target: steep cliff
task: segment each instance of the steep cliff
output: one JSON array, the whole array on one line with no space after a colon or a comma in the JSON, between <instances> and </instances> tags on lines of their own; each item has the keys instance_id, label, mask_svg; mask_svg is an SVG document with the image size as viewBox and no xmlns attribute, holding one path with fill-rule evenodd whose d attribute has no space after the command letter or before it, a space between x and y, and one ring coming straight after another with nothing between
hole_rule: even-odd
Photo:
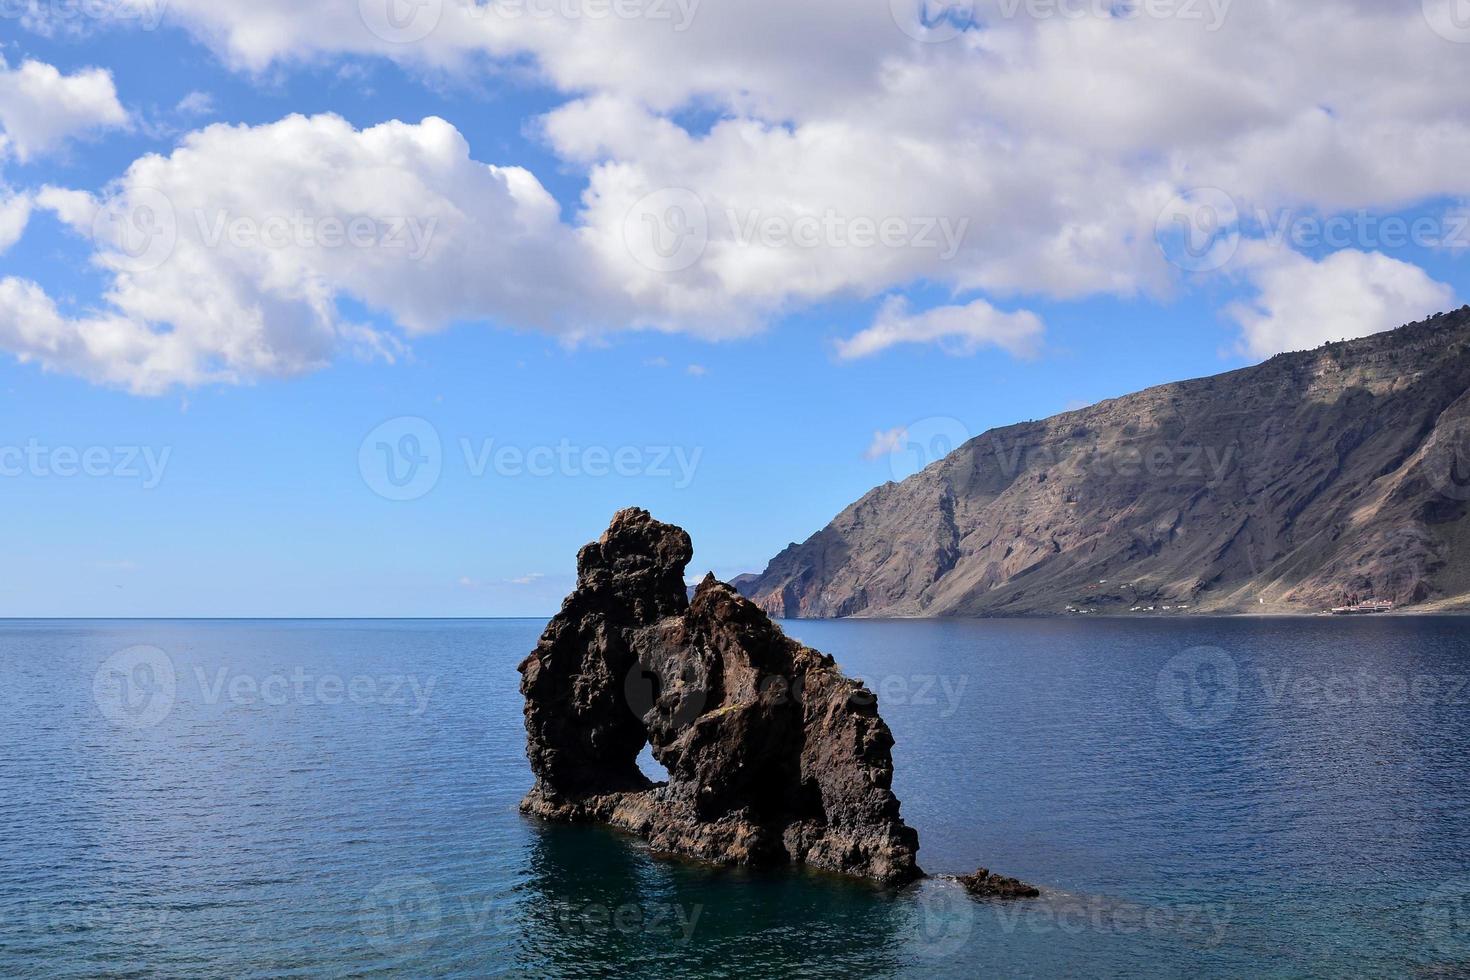
<instances>
[{"instance_id":1,"label":"steep cliff","mask_svg":"<svg viewBox=\"0 0 1470 980\"><path fill-rule=\"evenodd\" d=\"M1470 313L1470 307L1384 334L1277 357L1254 367L1200 380L1166 385L1051 418L988 431L911 478L873 490L804 543L790 546L740 590L779 617L1052 615L1072 610L1133 614L1196 613L1318 611L1352 596L1381 598L1417 608L1458 608L1470 599Z\"/></svg>"}]
</instances>

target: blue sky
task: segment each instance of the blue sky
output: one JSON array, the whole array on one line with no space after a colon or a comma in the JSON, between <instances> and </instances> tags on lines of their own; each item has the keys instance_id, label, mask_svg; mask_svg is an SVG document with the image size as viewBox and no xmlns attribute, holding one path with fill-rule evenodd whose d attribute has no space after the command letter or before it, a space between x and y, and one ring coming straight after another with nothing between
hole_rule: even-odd
<instances>
[{"instance_id":1,"label":"blue sky","mask_svg":"<svg viewBox=\"0 0 1470 980\"><path fill-rule=\"evenodd\" d=\"M974 159L952 160L953 186L919 173L909 189L864 148L863 116L878 54L956 80L989 56L987 30L1028 56L1005 63L1049 81L1048 37L1063 30L1100 45L1116 24L977 24L945 49L853 25L844 61L759 65L772 90L705 80L663 96L563 54L584 41L485 41L485 50L376 49L323 13L309 36L254 42L244 19L217 23L206 7L184 2L151 32L104 22L77 29L19 17L0 20L0 50L14 83L0 90L9 154L0 156L0 193L31 202L23 232L0 255L0 281L33 285L61 315L0 306L0 499L11 518L11 558L0 571L0 616L496 616L548 614L571 586L575 553L621 506L640 505L691 530L697 550L691 573L756 571L788 542L803 539L871 487L914 470L913 445L1052 414L1166 381L1217 373L1290 349L1395 326L1470 298L1466 243L1393 243L1394 218L1455 237L1470 159L1399 186L1350 156L1406 119L1448 135L1450 157L1470 146L1464 108L1449 101L1348 116L1319 107L1348 95L1366 66L1332 63L1324 42L1319 74L1282 83L1283 104L1159 131L1178 105L1123 116L1114 134L1020 133L1080 154L1054 175L1007 171L1011 144L987 142L1008 108L923 99L942 118L893 135L906 146L972 125ZM389 268L388 301L334 265L305 264L301 282L326 282L333 309L318 321L272 294L272 279L235 254L190 271L182 244L161 272L120 279L107 250L46 188L105 198L139 192L139 158L161 153L170 197L183 212L184 184L233 153L279 153L285 169L307 154L271 126L294 113L340 115L351 140L386 121L443 118L468 148L453 167L523 167L556 202L552 228L502 241L452 229L455 254L424 271ZM756 262L712 243L682 293L653 274L636 290L578 249L626 172L728 204L744 173L763 188L790 177L780 207L846 192L857 215L892 196L892 214L932 215L941 196L971 227L961 265L850 255L832 241L796 258L771 248ZM1165 202L1198 186L1226 186L1246 217L1231 227L1229 262L1189 272L1148 232L1167 225ZM35 107L56 94L19 70L34 60L67 80L101 68L127 120L102 100L59 135L37 128ZM1454 83L1467 51L1411 14L1371 68L1387 76L1413 56L1430 82ZM374 460L428 425L438 477L400 501ZM1345 214L1359 221L1341 242L1271 242L1256 213L1307 223ZM1314 174L1313 152L1270 143L1307 129L1292 113L1316 113L1347 176ZM1249 40L1271 15L1241 1L1231 27L1203 40L1195 67ZM234 292L255 334L224 336L233 315L176 299L187 282ZM819 141L836 130L854 147L849 167L800 173L808 160L841 151ZM575 258L529 300L505 296L549 263ZM191 338L188 355L140 366L167 334ZM137 344L73 349L119 320ZM542 323L532 307L572 292L566 308ZM1146 25L1142 43L1168 43L1179 25ZM69 455L91 452L96 472L67 475ZM215 123L240 127L238 137L191 140ZM460 241L481 242L500 260L480 265ZM780 72L820 71L798 94ZM117 299L121 280L162 297ZM1298 180L1268 167L1299 156ZM544 476L524 459L560 454ZM307 344L292 333L299 322L321 332ZM756 37L745 61L771 57ZM1095 179L1098 201L1074 201ZM878 330L896 302L907 314ZM1386 33L1367 11L1363 31Z\"/></svg>"}]
</instances>

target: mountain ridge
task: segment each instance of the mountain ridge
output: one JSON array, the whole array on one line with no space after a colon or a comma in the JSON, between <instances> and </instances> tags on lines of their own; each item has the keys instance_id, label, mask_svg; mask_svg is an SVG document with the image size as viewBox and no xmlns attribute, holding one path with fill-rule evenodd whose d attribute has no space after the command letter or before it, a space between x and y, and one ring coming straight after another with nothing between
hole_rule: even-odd
<instances>
[{"instance_id":1,"label":"mountain ridge","mask_svg":"<svg viewBox=\"0 0 1470 980\"><path fill-rule=\"evenodd\" d=\"M1108 614L1315 612L1352 598L1384 598L1414 609L1470 608L1470 306L1376 335L1286 354L1224 374L1164 384L1051 417L989 430L904 481L876 486L803 543L790 545L741 590L774 616L798 618Z\"/></svg>"}]
</instances>

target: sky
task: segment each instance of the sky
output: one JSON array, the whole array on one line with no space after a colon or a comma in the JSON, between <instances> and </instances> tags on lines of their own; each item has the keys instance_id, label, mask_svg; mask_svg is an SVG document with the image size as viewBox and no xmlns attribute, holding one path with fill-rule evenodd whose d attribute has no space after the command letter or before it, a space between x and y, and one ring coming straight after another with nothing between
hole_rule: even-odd
<instances>
[{"instance_id":1,"label":"sky","mask_svg":"<svg viewBox=\"0 0 1470 980\"><path fill-rule=\"evenodd\" d=\"M477 0L6 0L0 4L0 492L11 558L0 569L0 616L539 616L554 611L574 581L575 554L622 506L642 506L692 533L691 577L756 571L877 484L905 477L981 431L1418 320L1470 300L1470 7L1462 0L1135 0Z\"/></svg>"}]
</instances>

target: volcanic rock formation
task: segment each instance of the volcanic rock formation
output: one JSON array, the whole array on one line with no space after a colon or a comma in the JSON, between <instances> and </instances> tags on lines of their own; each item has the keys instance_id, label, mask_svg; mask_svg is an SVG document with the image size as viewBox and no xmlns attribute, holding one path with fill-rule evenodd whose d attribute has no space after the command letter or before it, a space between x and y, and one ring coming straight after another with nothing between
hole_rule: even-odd
<instances>
[{"instance_id":1,"label":"volcanic rock formation","mask_svg":"<svg viewBox=\"0 0 1470 980\"><path fill-rule=\"evenodd\" d=\"M682 575L693 551L687 534L635 508L619 512L602 538L579 552L577 585L520 669L534 787L521 804L522 811L553 820L603 822L646 837L654 848L720 863L764 866L797 863L896 885L920 877L917 833L902 822L899 802L891 791L893 738L867 688L843 676L831 658L787 638L761 609L710 575L689 601ZM670 775L667 783L654 784L641 773L636 759L646 743Z\"/></svg>"},{"instance_id":2,"label":"volcanic rock formation","mask_svg":"<svg viewBox=\"0 0 1470 980\"><path fill-rule=\"evenodd\" d=\"M1017 879L996 874L985 868L980 868L974 874L957 876L956 880L963 886L970 895L982 899L1002 899L1033 898L1041 896L1039 889Z\"/></svg>"}]
</instances>

